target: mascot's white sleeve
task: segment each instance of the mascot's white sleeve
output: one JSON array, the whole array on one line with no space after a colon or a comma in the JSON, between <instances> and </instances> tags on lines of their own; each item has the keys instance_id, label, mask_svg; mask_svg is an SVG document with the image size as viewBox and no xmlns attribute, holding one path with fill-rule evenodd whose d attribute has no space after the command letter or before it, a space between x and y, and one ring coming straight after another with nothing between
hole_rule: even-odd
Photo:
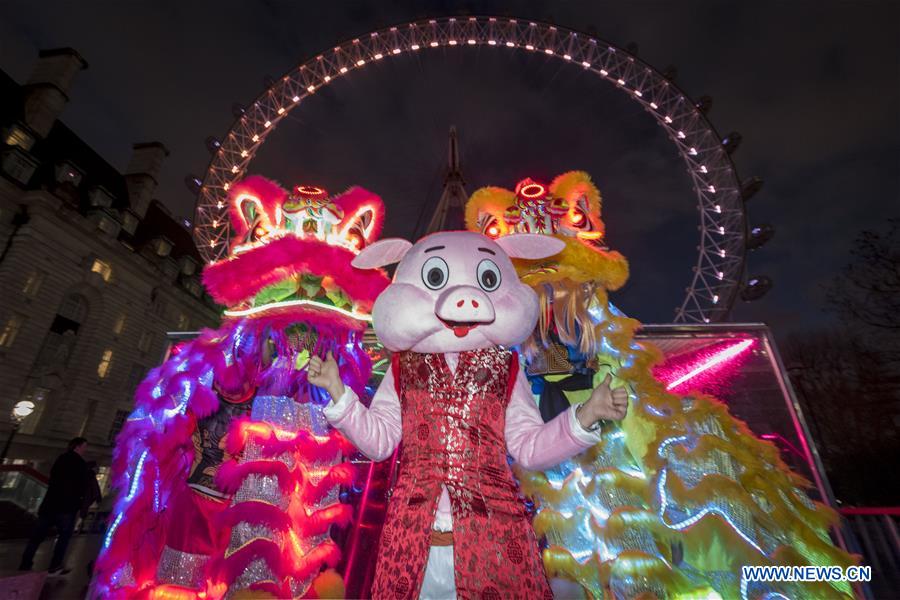
<instances>
[{"instance_id":1,"label":"mascot's white sleeve","mask_svg":"<svg viewBox=\"0 0 900 600\"><path fill-rule=\"evenodd\" d=\"M530 384L521 369L517 377L506 413L505 433L507 448L513 459L525 468L531 470L542 470L552 467L598 443L601 438L600 432L591 432L584 429L576 419L574 406L560 414L551 421L544 423L530 390Z\"/></svg>"},{"instance_id":2,"label":"mascot's white sleeve","mask_svg":"<svg viewBox=\"0 0 900 600\"><path fill-rule=\"evenodd\" d=\"M394 381L392 369L388 369L374 396L368 409L359 400L357 394L347 386L341 397L336 400L332 399L323 411L329 423L347 437L365 456L374 461L380 461L389 457L399 444L402 435L401 408Z\"/></svg>"}]
</instances>

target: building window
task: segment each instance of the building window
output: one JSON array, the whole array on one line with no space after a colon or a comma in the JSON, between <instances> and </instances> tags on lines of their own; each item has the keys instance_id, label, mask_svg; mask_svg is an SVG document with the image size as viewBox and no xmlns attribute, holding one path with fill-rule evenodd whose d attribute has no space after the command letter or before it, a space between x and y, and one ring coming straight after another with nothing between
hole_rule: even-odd
<instances>
[{"instance_id":1,"label":"building window","mask_svg":"<svg viewBox=\"0 0 900 600\"><path fill-rule=\"evenodd\" d=\"M46 336L38 357L36 364L39 368L64 369L67 365L76 344L76 338L81 325L85 321L88 311L88 305L86 299L78 294L69 294L63 300Z\"/></svg>"},{"instance_id":2,"label":"building window","mask_svg":"<svg viewBox=\"0 0 900 600\"><path fill-rule=\"evenodd\" d=\"M146 353L150 348L152 340L152 333L146 329L142 333L138 343L138 347L140 351Z\"/></svg>"},{"instance_id":3,"label":"building window","mask_svg":"<svg viewBox=\"0 0 900 600\"><path fill-rule=\"evenodd\" d=\"M184 275L189 277L193 275L196 271L197 263L192 257L184 255L180 257L179 261L181 272Z\"/></svg>"},{"instance_id":4,"label":"building window","mask_svg":"<svg viewBox=\"0 0 900 600\"><path fill-rule=\"evenodd\" d=\"M126 314L123 313L117 318L113 326L113 333L118 336L123 332L126 322Z\"/></svg>"},{"instance_id":5,"label":"building window","mask_svg":"<svg viewBox=\"0 0 900 600\"><path fill-rule=\"evenodd\" d=\"M100 186L92 188L89 194L89 201L91 206L95 208L108 208L112 206L114 199L112 195L104 188Z\"/></svg>"},{"instance_id":6,"label":"building window","mask_svg":"<svg viewBox=\"0 0 900 600\"><path fill-rule=\"evenodd\" d=\"M122 229L126 231L129 234L134 235L135 232L139 223L138 217L131 212L125 209L122 214Z\"/></svg>"},{"instance_id":7,"label":"building window","mask_svg":"<svg viewBox=\"0 0 900 600\"><path fill-rule=\"evenodd\" d=\"M96 223L98 229L113 237L117 236L121 227L120 223L116 219L109 211L110 209L102 209L94 212L91 216L91 220Z\"/></svg>"},{"instance_id":8,"label":"building window","mask_svg":"<svg viewBox=\"0 0 900 600\"><path fill-rule=\"evenodd\" d=\"M113 442L118 434L120 433L129 415L129 411L123 410L118 410L116 413L111 426L108 438L108 442Z\"/></svg>"},{"instance_id":9,"label":"building window","mask_svg":"<svg viewBox=\"0 0 900 600\"><path fill-rule=\"evenodd\" d=\"M109 485L110 481L110 466L98 466L97 471L97 479L102 495L105 497L111 490Z\"/></svg>"},{"instance_id":10,"label":"building window","mask_svg":"<svg viewBox=\"0 0 900 600\"><path fill-rule=\"evenodd\" d=\"M184 284L189 293L198 299L202 294L202 289L199 283L194 278L190 278L192 279L187 280Z\"/></svg>"},{"instance_id":11,"label":"building window","mask_svg":"<svg viewBox=\"0 0 900 600\"><path fill-rule=\"evenodd\" d=\"M180 313L178 318L177 329L181 331L186 331L189 327L190 321L187 315Z\"/></svg>"},{"instance_id":12,"label":"building window","mask_svg":"<svg viewBox=\"0 0 900 600\"><path fill-rule=\"evenodd\" d=\"M69 161L64 161L56 165L56 169L55 169L56 181L61 184L69 183L76 187L80 185L83 176L82 172Z\"/></svg>"},{"instance_id":13,"label":"building window","mask_svg":"<svg viewBox=\"0 0 900 600\"><path fill-rule=\"evenodd\" d=\"M160 257L165 257L169 255L173 247L173 243L166 238L161 236L153 240L153 244L152 242L154 252Z\"/></svg>"},{"instance_id":14,"label":"building window","mask_svg":"<svg viewBox=\"0 0 900 600\"><path fill-rule=\"evenodd\" d=\"M0 331L0 348L11 348L24 321L24 317L17 314L12 314L7 319Z\"/></svg>"},{"instance_id":15,"label":"building window","mask_svg":"<svg viewBox=\"0 0 900 600\"><path fill-rule=\"evenodd\" d=\"M2 155L2 168L4 172L21 185L26 185L31 179L38 165L38 161L27 152L17 147L13 147L6 150Z\"/></svg>"},{"instance_id":16,"label":"building window","mask_svg":"<svg viewBox=\"0 0 900 600\"><path fill-rule=\"evenodd\" d=\"M110 370L113 353L112 349L106 349L103 353L100 361L97 368L97 373L98 377L102 378L106 378Z\"/></svg>"},{"instance_id":17,"label":"building window","mask_svg":"<svg viewBox=\"0 0 900 600\"><path fill-rule=\"evenodd\" d=\"M167 311L167 307L166 303L161 294L158 290L154 290L154 296L151 302L151 310L156 316L161 317L165 317Z\"/></svg>"},{"instance_id":18,"label":"building window","mask_svg":"<svg viewBox=\"0 0 900 600\"><path fill-rule=\"evenodd\" d=\"M43 271L37 270L32 270L27 277L22 291L25 296L29 298L35 298L38 293L46 275Z\"/></svg>"},{"instance_id":19,"label":"building window","mask_svg":"<svg viewBox=\"0 0 900 600\"><path fill-rule=\"evenodd\" d=\"M108 282L110 279L112 271L111 265L108 263L99 259L95 259L92 265L91 270L92 272L97 273L102 277L105 282Z\"/></svg>"},{"instance_id":20,"label":"building window","mask_svg":"<svg viewBox=\"0 0 900 600\"><path fill-rule=\"evenodd\" d=\"M17 146L27 151L29 151L33 146L35 142L35 137L29 133L22 127L20 125L14 124L5 131L4 140L5 143L10 146Z\"/></svg>"}]
</instances>

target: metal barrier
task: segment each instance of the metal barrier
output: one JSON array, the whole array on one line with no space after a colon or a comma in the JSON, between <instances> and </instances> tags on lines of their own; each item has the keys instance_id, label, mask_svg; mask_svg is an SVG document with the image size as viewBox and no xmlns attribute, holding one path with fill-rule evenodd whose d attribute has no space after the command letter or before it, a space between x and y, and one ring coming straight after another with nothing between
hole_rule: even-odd
<instances>
[{"instance_id":1,"label":"metal barrier","mask_svg":"<svg viewBox=\"0 0 900 600\"><path fill-rule=\"evenodd\" d=\"M872 566L872 579L867 587L871 597L878 599L885 598L894 598L900 589L900 522L900 507L847 507L839 510L846 524L844 531L851 534L859 551L862 555L862 564Z\"/></svg>"},{"instance_id":2,"label":"metal barrier","mask_svg":"<svg viewBox=\"0 0 900 600\"><path fill-rule=\"evenodd\" d=\"M36 515L39 506L47 492L48 478L44 475L30 467L23 465L0 465L0 502L8 502L14 504L25 511Z\"/></svg>"}]
</instances>

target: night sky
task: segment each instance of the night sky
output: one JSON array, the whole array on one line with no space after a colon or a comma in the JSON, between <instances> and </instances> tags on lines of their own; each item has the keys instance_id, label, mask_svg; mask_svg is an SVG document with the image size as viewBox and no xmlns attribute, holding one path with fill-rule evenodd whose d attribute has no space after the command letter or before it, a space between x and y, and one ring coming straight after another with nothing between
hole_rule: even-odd
<instances>
[{"instance_id":1,"label":"night sky","mask_svg":"<svg viewBox=\"0 0 900 600\"><path fill-rule=\"evenodd\" d=\"M714 101L709 117L722 135L736 129L745 139L734 157L741 177L762 176L766 187L748 203L750 222L774 224L777 238L749 257L749 273L771 275L776 287L761 302L737 305L733 320L769 322L778 334L828 325L833 318L824 312L824 286L847 260L851 242L862 228L880 228L886 217L900 214L900 10L897 2L503 2L217 2L199 3L145 2L5 2L0 5L0 67L21 83L27 79L39 49L72 46L91 64L78 77L62 119L116 168L125 168L134 142L161 140L170 150L157 196L177 215L192 216L194 199L181 182L188 172L202 176L210 158L203 141L209 135L223 136L232 124L232 103L249 104L263 89L264 76L277 77L337 43L384 27L430 16L481 14L542 20L595 34L615 44L638 43L640 58L661 69L672 63L678 67L677 83L694 98L709 93ZM486 184L511 187L523 176L546 180L568 169L590 171L603 194L609 244L630 258L633 279L612 301L644 322L670 322L690 280L698 236L695 200L683 162L653 119L612 85L556 59L504 49L456 47L400 56L351 73L307 100L277 127L251 165L251 171L279 179L286 185L318 183L335 192L356 183L381 194L388 207L387 235L411 236L423 210L430 210L440 193L448 127L458 126L468 192Z\"/></svg>"}]
</instances>

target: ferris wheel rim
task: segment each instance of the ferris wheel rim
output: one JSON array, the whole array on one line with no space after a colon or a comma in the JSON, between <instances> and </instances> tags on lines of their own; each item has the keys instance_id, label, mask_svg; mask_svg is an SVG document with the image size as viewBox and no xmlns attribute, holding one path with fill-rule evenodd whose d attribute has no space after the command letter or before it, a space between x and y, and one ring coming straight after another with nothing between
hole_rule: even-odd
<instances>
[{"instance_id":1,"label":"ferris wheel rim","mask_svg":"<svg viewBox=\"0 0 900 600\"><path fill-rule=\"evenodd\" d=\"M387 58L433 48L461 46L495 46L543 54L581 66L616 86L641 105L665 129L683 161L687 164L698 205L700 240L693 276L681 306L676 309L675 322L707 322L724 320L737 297L745 269L747 225L739 177L731 156L725 150L717 130L692 98L653 66L603 38L545 22L511 17L473 16L454 17L450 16L402 23L353 37L300 63L266 88L234 121L208 164L196 198L194 238L207 263L225 258L230 240L227 200L228 187L243 176L250 162L275 126L307 96L352 71ZM662 111L661 95L680 112ZM244 141L240 148L232 148L240 136ZM276 91L281 102L273 102ZM687 138L698 140L691 145ZM252 121L256 128L247 128Z\"/></svg>"}]
</instances>

